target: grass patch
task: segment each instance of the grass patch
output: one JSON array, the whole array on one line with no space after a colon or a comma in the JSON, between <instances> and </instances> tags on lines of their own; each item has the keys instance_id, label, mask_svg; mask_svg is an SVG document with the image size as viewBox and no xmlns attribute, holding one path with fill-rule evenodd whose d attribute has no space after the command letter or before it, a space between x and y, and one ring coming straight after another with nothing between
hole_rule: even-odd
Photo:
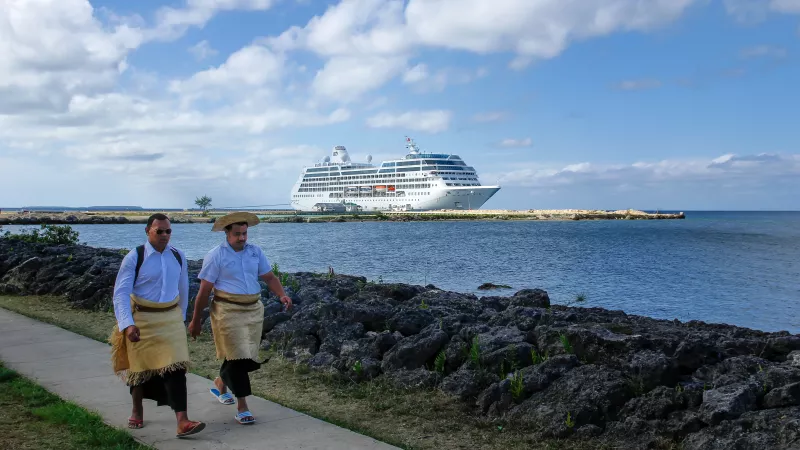
<instances>
[{"instance_id":1,"label":"grass patch","mask_svg":"<svg viewBox=\"0 0 800 450\"><path fill-rule=\"evenodd\" d=\"M406 449L480 449L498 450L561 448L580 449L604 448L592 442L534 440L529 430L516 428L513 424L491 421L475 414L472 408L449 397L437 390L419 391L400 390L380 379L362 383L338 380L323 374L309 372L306 367L278 357L274 357L259 370L250 374L254 394L293 409ZM98 340L105 342L115 323L113 313L73 309L62 299L35 296L17 297L0 297L0 306ZM211 379L218 375L220 362L216 361L213 341L210 335L204 334L196 340L188 339L193 366L192 373Z\"/></svg>"},{"instance_id":2,"label":"grass patch","mask_svg":"<svg viewBox=\"0 0 800 450\"><path fill-rule=\"evenodd\" d=\"M0 448L13 449L99 449L144 450L152 448L137 443L132 436L124 431L107 426L100 417L74 404L67 402L7 368L0 363Z\"/></svg>"}]
</instances>

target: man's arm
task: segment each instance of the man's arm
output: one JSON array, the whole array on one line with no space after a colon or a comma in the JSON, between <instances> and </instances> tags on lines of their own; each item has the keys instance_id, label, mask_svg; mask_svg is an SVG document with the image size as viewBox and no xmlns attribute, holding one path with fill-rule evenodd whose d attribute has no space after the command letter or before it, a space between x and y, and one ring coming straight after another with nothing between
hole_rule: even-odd
<instances>
[{"instance_id":1,"label":"man's arm","mask_svg":"<svg viewBox=\"0 0 800 450\"><path fill-rule=\"evenodd\" d=\"M192 337L197 337L201 331L201 315L203 310L208 306L210 294L219 275L219 270L215 255L209 252L204 259L202 268L198 276L200 280L200 287L195 299L193 314L189 327L189 332Z\"/></svg>"},{"instance_id":2,"label":"man's arm","mask_svg":"<svg viewBox=\"0 0 800 450\"><path fill-rule=\"evenodd\" d=\"M271 271L270 271L265 274L259 277L267 284L271 292L278 296L280 301L285 307L287 311L292 308L292 301L290 297L286 296L284 289L278 277Z\"/></svg>"},{"instance_id":3,"label":"man's arm","mask_svg":"<svg viewBox=\"0 0 800 450\"><path fill-rule=\"evenodd\" d=\"M130 301L130 296L133 290L136 261L136 251L131 251L123 258L116 278L113 295L113 306L118 325L119 330L123 331L130 326L135 325L132 315Z\"/></svg>"},{"instance_id":4,"label":"man's arm","mask_svg":"<svg viewBox=\"0 0 800 450\"><path fill-rule=\"evenodd\" d=\"M259 278L265 282L272 293L279 297L280 301L288 308L290 308L292 304L291 299L286 294L280 280L272 271L272 266L261 248L257 246L259 254L259 263L258 270Z\"/></svg>"},{"instance_id":5,"label":"man's arm","mask_svg":"<svg viewBox=\"0 0 800 450\"><path fill-rule=\"evenodd\" d=\"M261 275L259 278L263 280L268 286L271 292L280 298L286 296L284 289L278 277L271 271L270 271L265 274Z\"/></svg>"},{"instance_id":6,"label":"man's arm","mask_svg":"<svg viewBox=\"0 0 800 450\"><path fill-rule=\"evenodd\" d=\"M213 283L206 280L201 280L199 290L195 300L194 310L193 314L192 321L198 320L199 322L202 311L208 306L211 291L214 287Z\"/></svg>"},{"instance_id":7,"label":"man's arm","mask_svg":"<svg viewBox=\"0 0 800 450\"><path fill-rule=\"evenodd\" d=\"M178 287L179 293L179 303L184 321L186 320L186 315L188 304L189 283L188 278L188 262L184 253L179 250L178 251L182 259L181 270Z\"/></svg>"}]
</instances>

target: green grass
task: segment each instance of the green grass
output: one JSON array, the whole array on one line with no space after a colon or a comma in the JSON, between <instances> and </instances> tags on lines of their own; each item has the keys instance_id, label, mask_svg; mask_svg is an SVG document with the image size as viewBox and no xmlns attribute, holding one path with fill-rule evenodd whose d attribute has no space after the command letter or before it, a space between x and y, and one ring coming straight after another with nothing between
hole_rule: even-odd
<instances>
[{"instance_id":1,"label":"green grass","mask_svg":"<svg viewBox=\"0 0 800 450\"><path fill-rule=\"evenodd\" d=\"M0 362L0 448L9 449L73 449L77 450L92 449L142 450L151 448L137 443L129 433L105 425L99 416L71 403L63 400L4 366Z\"/></svg>"},{"instance_id":2,"label":"green grass","mask_svg":"<svg viewBox=\"0 0 800 450\"><path fill-rule=\"evenodd\" d=\"M358 383L311 372L305 367L274 355L260 370L250 374L253 394L292 409L405 449L471 449L502 450L558 448L583 449L607 448L593 441L555 440L535 440L531 431L500 420L495 421L476 414L473 409L435 389L422 391L398 389L379 378L373 381ZM0 306L36 319L53 324L105 343L115 323L114 313L81 310L72 308L61 298L31 296L18 297L0 296ZM216 360L213 339L206 332L196 340L188 339L194 374L210 379L218 375L220 362ZM473 345L474 357L480 361L480 348ZM262 358L269 353L262 352Z\"/></svg>"}]
</instances>

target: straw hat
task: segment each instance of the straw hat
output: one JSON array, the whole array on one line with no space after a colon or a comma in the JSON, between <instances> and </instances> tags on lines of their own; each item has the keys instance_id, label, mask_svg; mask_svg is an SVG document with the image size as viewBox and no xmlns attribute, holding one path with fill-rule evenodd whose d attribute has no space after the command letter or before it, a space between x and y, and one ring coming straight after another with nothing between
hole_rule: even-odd
<instances>
[{"instance_id":1,"label":"straw hat","mask_svg":"<svg viewBox=\"0 0 800 450\"><path fill-rule=\"evenodd\" d=\"M255 214L248 212L234 212L218 218L215 221L212 227L212 232L223 231L225 227L231 224L243 222L247 223L248 227L254 226L260 223L259 219Z\"/></svg>"}]
</instances>

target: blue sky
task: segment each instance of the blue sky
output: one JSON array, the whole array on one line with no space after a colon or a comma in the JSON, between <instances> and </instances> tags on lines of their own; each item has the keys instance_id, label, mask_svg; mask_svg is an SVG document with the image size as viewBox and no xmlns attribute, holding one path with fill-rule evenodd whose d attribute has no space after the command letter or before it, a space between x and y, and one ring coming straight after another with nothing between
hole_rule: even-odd
<instances>
[{"instance_id":1,"label":"blue sky","mask_svg":"<svg viewBox=\"0 0 800 450\"><path fill-rule=\"evenodd\" d=\"M217 206L288 204L290 190L303 166L323 158L334 145L346 145L356 161L370 154L377 160L403 156L404 136L411 135L423 149L456 153L476 167L483 183L503 186L483 208L792 209L800 209L800 133L794 125L800 118L800 0L585 0L510 0L489 3L479 0L350 0L323 2L308 0L41 1L0 0L0 131L0 206L125 204L149 207L191 207L196 196L208 194Z\"/></svg>"}]
</instances>

